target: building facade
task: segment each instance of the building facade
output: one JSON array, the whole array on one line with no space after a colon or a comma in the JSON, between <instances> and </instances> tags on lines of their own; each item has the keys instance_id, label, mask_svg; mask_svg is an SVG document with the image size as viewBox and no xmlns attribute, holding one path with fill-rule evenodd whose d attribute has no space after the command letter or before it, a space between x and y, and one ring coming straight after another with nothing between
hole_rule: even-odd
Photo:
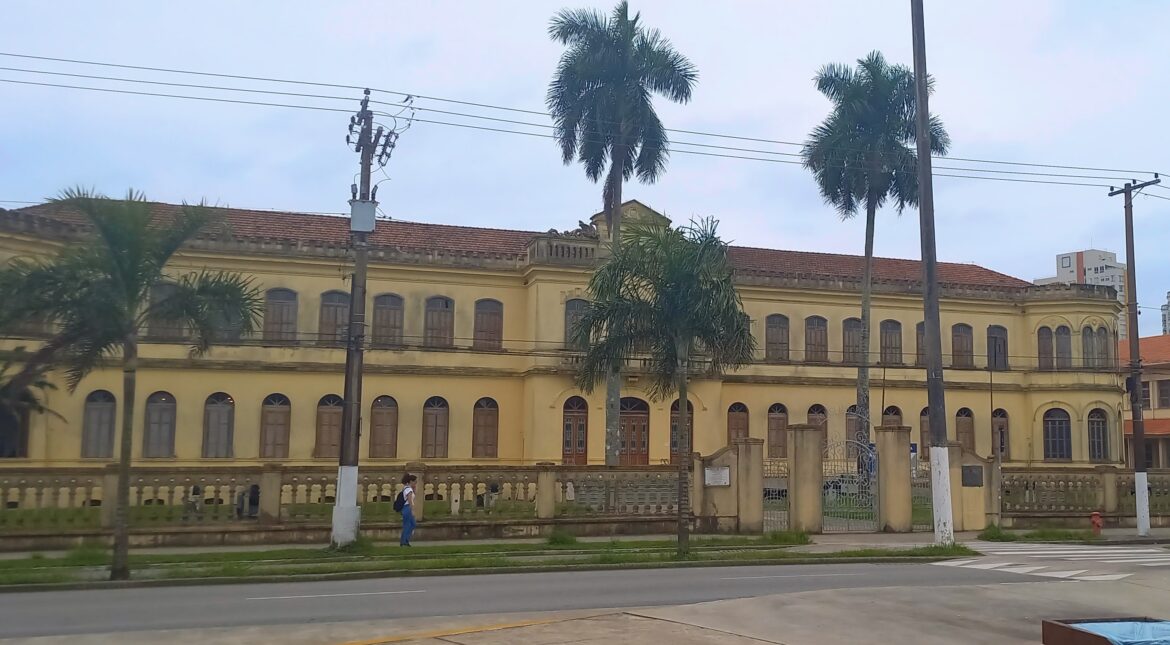
<instances>
[{"instance_id":1,"label":"building facade","mask_svg":"<svg viewBox=\"0 0 1170 645\"><path fill-rule=\"evenodd\" d=\"M1142 364L1141 398L1145 433L1147 441L1146 464L1148 468L1170 468L1170 336L1163 335L1139 339ZM1132 440L1132 411L1127 398L1125 402L1125 421L1126 463L1132 467L1134 463ZM1122 367L1126 368L1130 355L1128 344L1122 344L1120 351Z\"/></svg>"},{"instance_id":2,"label":"building facade","mask_svg":"<svg viewBox=\"0 0 1170 645\"><path fill-rule=\"evenodd\" d=\"M366 368L360 457L367 462L604 463L604 385L589 395L574 387L572 377L580 355L567 333L584 305L590 272L605 255L605 218L599 215L575 231L543 233L380 221L371 237ZM133 459L142 464L279 463L300 465L336 463L340 435L348 272L347 219L327 216L224 209L226 227L194 240L173 262L173 275L209 268L238 271L253 277L265 295L262 329L253 336L226 340L201 357L191 357L180 330L154 324L143 330ZM738 284L759 348L755 363L717 379L696 373L690 384L694 451L710 455L737 435L764 438L769 457L784 457L789 423L824 423L831 441L856 436L865 423L854 412L856 362L863 351L872 356L872 424L908 424L917 446L927 437L920 266L916 260L876 259L871 345L861 348L858 315L862 257L731 247ZM1122 384L1115 365L1117 302L1112 289L1089 285L1034 285L975 265L940 263L948 436L982 456L992 455L993 427L1002 437L1005 462L1063 465L1122 462ZM48 406L59 415L35 415L13 428L0 428L0 458L32 467L102 463L114 459L121 393L121 373L114 362L86 377L77 390L48 392ZM678 401L651 399L645 391L640 359L632 358L623 376L621 459L630 464L659 464L679 458ZM91 234L77 216L44 205L0 213L0 257L50 254L62 244L84 243ZM624 205L627 218L662 218L635 200ZM5 349L36 343L35 333L1 340ZM158 204L160 216L178 207Z\"/></svg>"},{"instance_id":3,"label":"building facade","mask_svg":"<svg viewBox=\"0 0 1170 645\"><path fill-rule=\"evenodd\" d=\"M1119 303L1124 307L1126 303L1126 265L1118 262L1115 253L1094 249L1061 254L1056 257L1057 276L1037 280L1036 284L1042 285L1051 284L1081 284L1102 285L1114 288ZM1117 319L1118 337L1127 338L1127 321L1124 315L1119 315Z\"/></svg>"}]
</instances>

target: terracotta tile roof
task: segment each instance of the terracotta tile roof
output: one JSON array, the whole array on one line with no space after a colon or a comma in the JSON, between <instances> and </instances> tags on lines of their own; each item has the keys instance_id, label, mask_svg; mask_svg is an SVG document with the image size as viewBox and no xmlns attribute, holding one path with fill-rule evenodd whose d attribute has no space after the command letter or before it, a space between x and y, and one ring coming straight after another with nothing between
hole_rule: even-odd
<instances>
[{"instance_id":1,"label":"terracotta tile roof","mask_svg":"<svg viewBox=\"0 0 1170 645\"><path fill-rule=\"evenodd\" d=\"M545 233L408 222L397 220L379 220L370 239L373 245L413 250L516 255L524 255L529 241ZM343 245L348 241L348 219L341 216L228 208L218 208L223 212L232 234L237 238L281 240L312 244ZM858 279L862 274L863 260L862 256L742 247L731 247L731 259L739 271L758 274L836 279ZM1028 282L975 265L939 262L939 274L942 284L986 288L1017 289L1032 286ZM917 260L875 258L874 277L880 281L918 283L921 279L921 266ZM82 224L80 215L44 204L11 211L77 225ZM165 221L179 212L179 205L154 203L158 218Z\"/></svg>"},{"instance_id":2,"label":"terracotta tile roof","mask_svg":"<svg viewBox=\"0 0 1170 645\"><path fill-rule=\"evenodd\" d=\"M1170 364L1170 335L1139 338L1142 365ZM1128 362L1130 357L1129 340L1122 340L1119 344L1119 359L1124 364Z\"/></svg>"},{"instance_id":3,"label":"terracotta tile roof","mask_svg":"<svg viewBox=\"0 0 1170 645\"><path fill-rule=\"evenodd\" d=\"M1147 436L1152 435L1161 435L1170 436L1170 419L1144 419L1144 431ZM1132 420L1125 420L1124 434L1128 435L1133 435Z\"/></svg>"}]
</instances>

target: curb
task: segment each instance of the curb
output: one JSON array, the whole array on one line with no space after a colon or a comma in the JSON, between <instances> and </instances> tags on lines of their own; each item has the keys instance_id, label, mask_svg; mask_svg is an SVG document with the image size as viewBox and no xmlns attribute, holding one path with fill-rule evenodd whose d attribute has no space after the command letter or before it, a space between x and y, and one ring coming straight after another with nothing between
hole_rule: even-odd
<instances>
[{"instance_id":1,"label":"curb","mask_svg":"<svg viewBox=\"0 0 1170 645\"><path fill-rule=\"evenodd\" d=\"M271 575L243 577L222 577L52 583L42 583L23 585L0 585L0 594L48 591L59 591L241 584L289 583L387 578L432 577L444 576L585 571L640 570L680 568L704 568L734 566L778 566L834 564L884 564L929 563L961 558L966 556L878 556L868 557L765 559L694 561L614 564L510 566L504 567L437 569L414 571L365 571L313 574Z\"/></svg>"}]
</instances>

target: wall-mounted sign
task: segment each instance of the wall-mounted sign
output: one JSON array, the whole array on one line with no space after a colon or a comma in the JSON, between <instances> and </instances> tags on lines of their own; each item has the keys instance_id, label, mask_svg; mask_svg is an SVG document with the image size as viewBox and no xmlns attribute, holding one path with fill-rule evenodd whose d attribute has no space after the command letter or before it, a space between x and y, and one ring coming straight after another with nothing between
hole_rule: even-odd
<instances>
[{"instance_id":1,"label":"wall-mounted sign","mask_svg":"<svg viewBox=\"0 0 1170 645\"><path fill-rule=\"evenodd\" d=\"M724 466L722 467L706 467L704 470L704 485L710 487L719 487L730 486L730 466Z\"/></svg>"}]
</instances>

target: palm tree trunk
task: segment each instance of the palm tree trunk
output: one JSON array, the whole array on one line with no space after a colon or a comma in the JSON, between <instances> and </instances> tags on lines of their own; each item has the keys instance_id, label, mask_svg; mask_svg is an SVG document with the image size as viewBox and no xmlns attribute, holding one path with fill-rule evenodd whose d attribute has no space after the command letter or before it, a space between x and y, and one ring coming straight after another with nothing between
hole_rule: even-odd
<instances>
[{"instance_id":1,"label":"palm tree trunk","mask_svg":"<svg viewBox=\"0 0 1170 645\"><path fill-rule=\"evenodd\" d=\"M128 533L128 518L130 482L131 455L133 442L132 437L135 403L137 356L137 331L128 335L123 344L123 384L121 440L114 519L114 539L113 558L110 576L112 580L125 580L130 578L128 559L129 538Z\"/></svg>"},{"instance_id":2,"label":"palm tree trunk","mask_svg":"<svg viewBox=\"0 0 1170 645\"><path fill-rule=\"evenodd\" d=\"M861 351L858 369L856 401L860 427L859 436L846 438L862 441L868 445L870 434L870 384L869 374L870 352L871 318L872 276L877 200L871 196L867 201L867 212L865 242L865 252L861 300Z\"/></svg>"},{"instance_id":3,"label":"palm tree trunk","mask_svg":"<svg viewBox=\"0 0 1170 645\"><path fill-rule=\"evenodd\" d=\"M688 396L688 387L689 347L691 343L689 339L681 339L677 342L676 351L678 363L679 441L679 450L682 460L679 465L677 501L678 505L677 524L677 555L681 558L686 556L689 552L690 518L691 514L690 501L690 477L694 462L690 442L690 414Z\"/></svg>"},{"instance_id":4,"label":"palm tree trunk","mask_svg":"<svg viewBox=\"0 0 1170 645\"><path fill-rule=\"evenodd\" d=\"M621 441L620 413L621 385L621 362L612 365L606 379L606 403L605 407L606 417L605 456L607 467L620 465L621 456L619 448ZM622 193L624 170L624 154L615 148L613 159L607 184L612 186L607 206L609 215L611 244L615 254L621 244L620 234Z\"/></svg>"}]
</instances>

